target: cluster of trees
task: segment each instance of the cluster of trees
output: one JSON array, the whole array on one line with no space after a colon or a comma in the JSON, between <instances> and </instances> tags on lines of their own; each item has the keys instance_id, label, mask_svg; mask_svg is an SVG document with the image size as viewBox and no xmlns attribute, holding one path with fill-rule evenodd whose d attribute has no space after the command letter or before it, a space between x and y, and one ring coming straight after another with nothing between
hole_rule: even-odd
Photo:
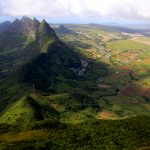
<instances>
[{"instance_id":1,"label":"cluster of trees","mask_svg":"<svg viewBox=\"0 0 150 150\"><path fill-rule=\"evenodd\" d=\"M2 146L8 149L27 149L25 148L32 149L47 149L56 150L54 149L61 150L63 149L70 150L76 149L81 150L88 150L92 149L97 150L101 149L102 150L127 150L131 149L133 150L138 148L141 147L149 146L150 144L150 118L148 117L140 116L142 117L137 117L124 120L110 121L97 121L97 120L86 123L78 124L74 125L64 124L57 122L51 122L47 121L39 122L33 126L32 130L41 130L44 128L48 134L39 138L33 139L34 140L7 143L3 143ZM3 129L1 128L0 128L1 131Z\"/></svg>"}]
</instances>

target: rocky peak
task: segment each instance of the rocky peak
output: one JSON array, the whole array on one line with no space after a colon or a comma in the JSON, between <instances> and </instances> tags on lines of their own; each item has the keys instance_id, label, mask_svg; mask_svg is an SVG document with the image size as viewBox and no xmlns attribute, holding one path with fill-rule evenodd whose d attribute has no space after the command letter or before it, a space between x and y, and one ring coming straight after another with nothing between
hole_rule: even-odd
<instances>
[{"instance_id":1,"label":"rocky peak","mask_svg":"<svg viewBox=\"0 0 150 150\"><path fill-rule=\"evenodd\" d=\"M35 17L33 20L25 16L24 16L20 19L21 20L17 19L13 22L10 24L9 29L5 30L8 32L12 32L16 33L21 32L26 35L31 37L35 40L40 40L41 42L41 38L46 38L46 37L50 38L54 40L58 38L57 37L54 30L50 27L48 23L44 20L40 23Z\"/></svg>"},{"instance_id":2,"label":"rocky peak","mask_svg":"<svg viewBox=\"0 0 150 150\"><path fill-rule=\"evenodd\" d=\"M31 23L33 20L28 17L24 16L23 16L20 21L23 23Z\"/></svg>"},{"instance_id":3,"label":"rocky peak","mask_svg":"<svg viewBox=\"0 0 150 150\"><path fill-rule=\"evenodd\" d=\"M48 23L44 20L43 20L40 25L40 31L43 32L48 32L50 29L51 31L51 29Z\"/></svg>"},{"instance_id":4,"label":"rocky peak","mask_svg":"<svg viewBox=\"0 0 150 150\"><path fill-rule=\"evenodd\" d=\"M7 30L7 32L17 32L21 30L21 23L19 19L15 19L14 22L12 22Z\"/></svg>"},{"instance_id":5,"label":"rocky peak","mask_svg":"<svg viewBox=\"0 0 150 150\"><path fill-rule=\"evenodd\" d=\"M40 25L39 19L38 21L34 16L33 22L34 20L34 23Z\"/></svg>"},{"instance_id":6,"label":"rocky peak","mask_svg":"<svg viewBox=\"0 0 150 150\"><path fill-rule=\"evenodd\" d=\"M20 21L22 24L23 31L26 33L28 33L28 35L32 37L34 39L38 38L37 37L39 27L39 23L38 20L35 19L33 20L25 16L24 15Z\"/></svg>"},{"instance_id":7,"label":"rocky peak","mask_svg":"<svg viewBox=\"0 0 150 150\"><path fill-rule=\"evenodd\" d=\"M45 20L44 20L40 23L40 27L39 30L42 35L50 36L54 38L56 38L57 37L55 33L55 32Z\"/></svg>"}]
</instances>

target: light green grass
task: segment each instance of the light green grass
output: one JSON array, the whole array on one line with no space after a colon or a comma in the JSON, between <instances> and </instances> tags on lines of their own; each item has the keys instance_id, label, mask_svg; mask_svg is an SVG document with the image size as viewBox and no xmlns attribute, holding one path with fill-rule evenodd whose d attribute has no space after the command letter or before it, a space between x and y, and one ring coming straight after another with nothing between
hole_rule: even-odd
<instances>
[{"instance_id":1,"label":"light green grass","mask_svg":"<svg viewBox=\"0 0 150 150\"><path fill-rule=\"evenodd\" d=\"M131 49L135 50L146 49L150 49L150 46L143 44L133 41L129 40L116 40L118 41L107 42L107 48L113 50L123 49L128 50L133 50Z\"/></svg>"},{"instance_id":2,"label":"light green grass","mask_svg":"<svg viewBox=\"0 0 150 150\"><path fill-rule=\"evenodd\" d=\"M34 121L36 120L36 114L38 110L36 110L36 106L35 105L34 107L35 103L33 99L28 99L28 97L24 97L22 98L15 103L13 104L12 105L8 111L2 115L0 119L0 123L17 124L21 126L19 127L25 126L30 124Z\"/></svg>"}]
</instances>

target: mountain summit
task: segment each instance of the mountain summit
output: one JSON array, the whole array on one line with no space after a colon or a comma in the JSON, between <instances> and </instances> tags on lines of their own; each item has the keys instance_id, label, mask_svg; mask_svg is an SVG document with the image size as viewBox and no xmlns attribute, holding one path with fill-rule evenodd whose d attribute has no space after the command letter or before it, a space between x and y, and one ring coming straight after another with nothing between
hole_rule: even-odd
<instances>
[{"instance_id":1,"label":"mountain summit","mask_svg":"<svg viewBox=\"0 0 150 150\"><path fill-rule=\"evenodd\" d=\"M55 80L61 76L61 78L66 78L75 77L75 72L72 71L71 68L80 68L81 66L80 60L75 52L70 48L60 41L55 32L44 19L42 22L40 22L34 18L33 20L27 17L22 17L21 20L17 19L9 25L8 29L0 35L0 63L1 61L0 68L1 66L0 75L2 76L6 76L21 69L24 75L24 81L34 85L38 88L46 90Z\"/></svg>"},{"instance_id":2,"label":"mountain summit","mask_svg":"<svg viewBox=\"0 0 150 150\"><path fill-rule=\"evenodd\" d=\"M21 20L17 19L13 22L9 24L8 28L3 31L0 35L0 63L1 61L0 68L0 76L5 76L13 72L19 67L28 62L32 60L36 57L42 52L46 52L47 50L47 45L48 45L53 42L58 40L58 38L56 35L54 30L50 27L46 21L40 22L34 18L34 20L31 19L27 17L22 17ZM12 60L8 62L7 63L8 60Z\"/></svg>"}]
</instances>

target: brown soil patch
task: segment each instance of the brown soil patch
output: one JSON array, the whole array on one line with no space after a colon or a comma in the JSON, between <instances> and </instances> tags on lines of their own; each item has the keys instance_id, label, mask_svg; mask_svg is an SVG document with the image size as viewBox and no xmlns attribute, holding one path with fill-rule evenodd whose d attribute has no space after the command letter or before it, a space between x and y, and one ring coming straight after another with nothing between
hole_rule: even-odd
<instances>
[{"instance_id":1,"label":"brown soil patch","mask_svg":"<svg viewBox=\"0 0 150 150\"><path fill-rule=\"evenodd\" d=\"M146 58L145 60L144 58L144 63L149 64L150 64L150 58Z\"/></svg>"},{"instance_id":2,"label":"brown soil patch","mask_svg":"<svg viewBox=\"0 0 150 150\"><path fill-rule=\"evenodd\" d=\"M144 148L140 148L137 150L150 150L150 147L142 147Z\"/></svg>"},{"instance_id":3,"label":"brown soil patch","mask_svg":"<svg viewBox=\"0 0 150 150\"><path fill-rule=\"evenodd\" d=\"M150 45L150 41L142 39L139 39L139 37L134 37L130 39L133 41L138 42L146 45Z\"/></svg>"},{"instance_id":4,"label":"brown soil patch","mask_svg":"<svg viewBox=\"0 0 150 150\"><path fill-rule=\"evenodd\" d=\"M106 110L103 111L99 113L99 118L102 119L117 119L118 118L117 114L114 113L114 112Z\"/></svg>"},{"instance_id":5,"label":"brown soil patch","mask_svg":"<svg viewBox=\"0 0 150 150\"><path fill-rule=\"evenodd\" d=\"M143 88L133 87L127 86L129 87L125 87L121 92L122 95L127 96L143 96L150 97L150 88Z\"/></svg>"},{"instance_id":6,"label":"brown soil patch","mask_svg":"<svg viewBox=\"0 0 150 150\"><path fill-rule=\"evenodd\" d=\"M107 88L105 89L110 88L113 86L106 84L98 84L98 87L101 88Z\"/></svg>"},{"instance_id":7,"label":"brown soil patch","mask_svg":"<svg viewBox=\"0 0 150 150\"><path fill-rule=\"evenodd\" d=\"M7 133L0 136L0 140L2 141L11 142L18 141L29 140L33 138L42 137L46 136L47 134L47 133L40 130L36 130L34 131L30 131L22 132L15 134L11 134Z\"/></svg>"},{"instance_id":8,"label":"brown soil patch","mask_svg":"<svg viewBox=\"0 0 150 150\"><path fill-rule=\"evenodd\" d=\"M129 70L129 66L121 66L120 69L122 69Z\"/></svg>"}]
</instances>

